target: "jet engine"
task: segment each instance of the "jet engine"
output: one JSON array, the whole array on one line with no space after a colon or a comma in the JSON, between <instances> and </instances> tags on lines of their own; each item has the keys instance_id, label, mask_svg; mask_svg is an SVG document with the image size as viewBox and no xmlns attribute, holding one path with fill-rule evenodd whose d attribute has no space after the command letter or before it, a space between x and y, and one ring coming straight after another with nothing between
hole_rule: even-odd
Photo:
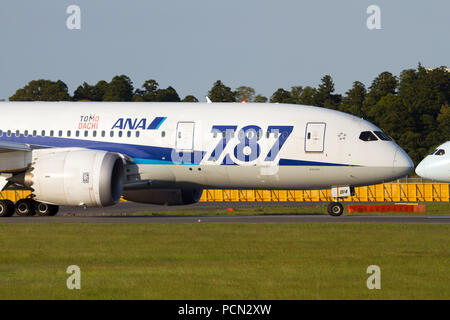
<instances>
[{"instance_id":1,"label":"jet engine","mask_svg":"<svg viewBox=\"0 0 450 320\"><path fill-rule=\"evenodd\" d=\"M200 199L204 189L192 189L184 188L182 189L155 189L133 190L124 190L123 195L124 199L135 202L152 204L165 205L185 205L197 203Z\"/></svg>"},{"instance_id":2,"label":"jet engine","mask_svg":"<svg viewBox=\"0 0 450 320\"><path fill-rule=\"evenodd\" d=\"M70 150L58 149L46 150L37 150L33 157L30 169L25 173L24 184L31 189L37 201L59 205L101 207L113 205L119 200L124 186L125 173L123 160L118 154L102 151L83 149Z\"/></svg>"}]
</instances>

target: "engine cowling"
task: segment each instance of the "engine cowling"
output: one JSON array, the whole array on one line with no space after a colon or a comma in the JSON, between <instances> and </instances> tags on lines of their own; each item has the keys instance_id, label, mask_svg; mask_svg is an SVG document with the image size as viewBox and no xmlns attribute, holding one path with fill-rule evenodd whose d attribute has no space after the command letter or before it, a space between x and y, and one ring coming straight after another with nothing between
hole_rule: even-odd
<instances>
[{"instance_id":1,"label":"engine cowling","mask_svg":"<svg viewBox=\"0 0 450 320\"><path fill-rule=\"evenodd\" d=\"M125 172L122 158L117 154L104 151L82 149L78 150L56 150L33 154L33 161L30 168L25 175L25 185L31 188L37 200L42 202L60 205L82 206L93 207L101 207L113 205L119 200L122 193L125 177Z\"/></svg>"},{"instance_id":2,"label":"engine cowling","mask_svg":"<svg viewBox=\"0 0 450 320\"><path fill-rule=\"evenodd\" d=\"M200 199L203 193L203 189L190 189L184 188L182 189L156 189L134 190L124 190L123 195L124 199L135 202L152 204L165 205L185 205L197 203Z\"/></svg>"}]
</instances>

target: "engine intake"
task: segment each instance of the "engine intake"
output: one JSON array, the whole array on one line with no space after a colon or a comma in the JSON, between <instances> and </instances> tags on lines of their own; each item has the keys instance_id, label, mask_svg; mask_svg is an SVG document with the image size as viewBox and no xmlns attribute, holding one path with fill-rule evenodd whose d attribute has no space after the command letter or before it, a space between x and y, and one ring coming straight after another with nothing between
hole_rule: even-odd
<instances>
[{"instance_id":1,"label":"engine intake","mask_svg":"<svg viewBox=\"0 0 450 320\"><path fill-rule=\"evenodd\" d=\"M113 205L119 200L124 186L125 172L122 158L117 154L104 151L89 150L85 149L75 150L54 149L50 153L46 149L37 151L33 156L33 161L31 167L25 174L25 185L31 188L38 201L52 204L94 207L101 207Z\"/></svg>"}]
</instances>

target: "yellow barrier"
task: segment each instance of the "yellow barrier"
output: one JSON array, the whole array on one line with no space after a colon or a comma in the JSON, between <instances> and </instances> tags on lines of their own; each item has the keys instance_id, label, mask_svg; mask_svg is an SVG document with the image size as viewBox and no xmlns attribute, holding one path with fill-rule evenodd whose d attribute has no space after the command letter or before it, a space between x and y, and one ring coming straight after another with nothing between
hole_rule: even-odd
<instances>
[{"instance_id":1,"label":"yellow barrier","mask_svg":"<svg viewBox=\"0 0 450 320\"><path fill-rule=\"evenodd\" d=\"M352 197L344 198L343 201L362 202L417 202L442 201L446 202L450 201L450 183L386 183L375 185L355 188L356 195ZM225 201L233 202L242 201L274 201L278 202L289 201L331 201L331 190L231 190L226 189L220 190L208 189L204 191L200 201L216 201L220 202ZM2 191L0 197L4 199L8 199L15 201L28 196L31 192L22 190L14 191L9 190L7 191Z\"/></svg>"},{"instance_id":2,"label":"yellow barrier","mask_svg":"<svg viewBox=\"0 0 450 320\"><path fill-rule=\"evenodd\" d=\"M446 201L450 201L450 183L387 183L375 185L355 188L355 196L342 199L343 201L362 202L403 202ZM331 201L331 190L233 190L209 190L204 190L200 201L266 201Z\"/></svg>"}]
</instances>

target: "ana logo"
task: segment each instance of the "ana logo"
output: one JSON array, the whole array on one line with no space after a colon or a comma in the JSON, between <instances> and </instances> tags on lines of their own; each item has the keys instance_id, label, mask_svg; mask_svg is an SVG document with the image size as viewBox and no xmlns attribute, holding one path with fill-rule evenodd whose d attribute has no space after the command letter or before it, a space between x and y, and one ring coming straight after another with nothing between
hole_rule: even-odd
<instances>
[{"instance_id":1,"label":"ana logo","mask_svg":"<svg viewBox=\"0 0 450 320\"><path fill-rule=\"evenodd\" d=\"M157 117L150 121L149 119L143 118L119 118L115 123L112 128L112 129L131 130L139 130L137 129L146 130L157 130L162 124L166 119L166 117Z\"/></svg>"}]
</instances>

